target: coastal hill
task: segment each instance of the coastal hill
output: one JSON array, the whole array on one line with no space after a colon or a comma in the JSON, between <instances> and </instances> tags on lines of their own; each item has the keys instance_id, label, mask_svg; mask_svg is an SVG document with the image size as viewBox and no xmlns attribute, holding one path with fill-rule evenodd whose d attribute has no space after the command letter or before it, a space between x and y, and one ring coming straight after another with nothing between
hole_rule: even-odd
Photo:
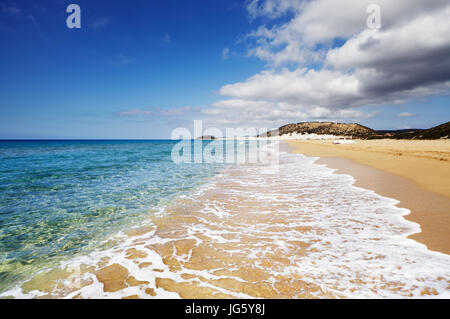
<instances>
[{"instance_id":1,"label":"coastal hill","mask_svg":"<svg viewBox=\"0 0 450 319\"><path fill-rule=\"evenodd\" d=\"M445 123L432 128L424 130L425 129L398 130L400 131L377 131L380 133L388 134L392 134L392 137L398 139L442 139L450 137L450 122Z\"/></svg>"},{"instance_id":2,"label":"coastal hill","mask_svg":"<svg viewBox=\"0 0 450 319\"><path fill-rule=\"evenodd\" d=\"M298 134L311 134L326 135L343 136L362 139L378 139L382 138L405 139L445 139L450 137L450 122L445 123L429 129L415 129L393 130L381 130L377 131L356 123L314 122L299 122L301 123L289 124L279 127L279 135ZM258 137L271 137L274 131L270 131L260 135Z\"/></svg>"},{"instance_id":3,"label":"coastal hill","mask_svg":"<svg viewBox=\"0 0 450 319\"><path fill-rule=\"evenodd\" d=\"M347 124L345 123L321 122L300 122L300 123L284 125L279 128L279 135L296 134L313 134L324 135L347 136L355 138L367 138L371 136L376 135L376 131L356 123ZM260 137L271 136L273 131L271 131L264 134L260 135Z\"/></svg>"}]
</instances>

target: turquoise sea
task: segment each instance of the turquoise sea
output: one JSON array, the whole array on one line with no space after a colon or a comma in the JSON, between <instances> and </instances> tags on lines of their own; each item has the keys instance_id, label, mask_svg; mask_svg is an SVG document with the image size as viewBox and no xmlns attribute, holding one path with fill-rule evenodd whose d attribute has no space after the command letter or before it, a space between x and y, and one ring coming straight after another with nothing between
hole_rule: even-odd
<instances>
[{"instance_id":1,"label":"turquoise sea","mask_svg":"<svg viewBox=\"0 0 450 319\"><path fill-rule=\"evenodd\" d=\"M201 185L224 165L202 163L176 164L171 161L171 150L177 141L161 140L148 141L0 141L0 292L42 268L50 266L75 255L89 252L97 248L104 239L122 229L141 223L176 196L188 192ZM208 142L195 142L202 143L204 147Z\"/></svg>"}]
</instances>

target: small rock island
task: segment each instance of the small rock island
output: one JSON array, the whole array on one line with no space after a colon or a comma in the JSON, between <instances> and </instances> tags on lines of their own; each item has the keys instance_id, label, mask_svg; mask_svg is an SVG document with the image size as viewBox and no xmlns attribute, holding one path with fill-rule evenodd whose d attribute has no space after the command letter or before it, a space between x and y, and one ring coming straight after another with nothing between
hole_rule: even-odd
<instances>
[{"instance_id":1,"label":"small rock island","mask_svg":"<svg viewBox=\"0 0 450 319\"><path fill-rule=\"evenodd\" d=\"M214 136L210 135L207 135L203 136L195 138L195 140L215 140L216 138Z\"/></svg>"}]
</instances>

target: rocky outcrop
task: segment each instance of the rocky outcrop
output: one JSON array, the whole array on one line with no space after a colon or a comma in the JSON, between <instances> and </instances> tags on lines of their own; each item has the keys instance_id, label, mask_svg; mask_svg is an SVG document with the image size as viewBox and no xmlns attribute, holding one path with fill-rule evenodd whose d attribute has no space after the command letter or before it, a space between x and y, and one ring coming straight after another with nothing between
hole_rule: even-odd
<instances>
[{"instance_id":1,"label":"rocky outcrop","mask_svg":"<svg viewBox=\"0 0 450 319\"><path fill-rule=\"evenodd\" d=\"M210 135L205 135L207 136L202 136L195 139L196 140L215 140L215 137Z\"/></svg>"}]
</instances>

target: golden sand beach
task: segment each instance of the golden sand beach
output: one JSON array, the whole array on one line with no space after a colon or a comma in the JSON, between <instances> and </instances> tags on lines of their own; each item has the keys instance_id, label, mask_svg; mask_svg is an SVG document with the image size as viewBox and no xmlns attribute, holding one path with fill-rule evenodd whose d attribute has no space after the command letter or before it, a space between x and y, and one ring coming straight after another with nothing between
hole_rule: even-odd
<instances>
[{"instance_id":1,"label":"golden sand beach","mask_svg":"<svg viewBox=\"0 0 450 319\"><path fill-rule=\"evenodd\" d=\"M355 185L374 190L381 195L394 198L401 202L396 206L408 208L412 212L405 218L420 224L422 232L409 237L427 245L429 249L450 254L450 140L397 140L385 139L383 140L358 140L353 144L334 144L330 141L288 141L289 145L294 148L294 152L321 157L318 163L322 163L332 168L338 169L338 173L348 173L357 179Z\"/></svg>"}]
</instances>

